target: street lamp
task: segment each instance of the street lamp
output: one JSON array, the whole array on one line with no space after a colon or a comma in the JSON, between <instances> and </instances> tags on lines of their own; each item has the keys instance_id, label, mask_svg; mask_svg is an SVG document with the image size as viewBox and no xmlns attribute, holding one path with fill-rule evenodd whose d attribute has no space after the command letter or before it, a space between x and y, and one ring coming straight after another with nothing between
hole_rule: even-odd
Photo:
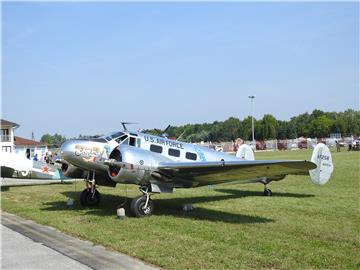
<instances>
[{"instance_id":1,"label":"street lamp","mask_svg":"<svg viewBox=\"0 0 360 270\"><path fill-rule=\"evenodd\" d=\"M255 96L251 95L253 96L249 96L247 97L251 99L251 109L252 113L251 111L252 119L252 142L253 146L255 146L256 147L254 135L254 110L253 101L255 98Z\"/></svg>"}]
</instances>

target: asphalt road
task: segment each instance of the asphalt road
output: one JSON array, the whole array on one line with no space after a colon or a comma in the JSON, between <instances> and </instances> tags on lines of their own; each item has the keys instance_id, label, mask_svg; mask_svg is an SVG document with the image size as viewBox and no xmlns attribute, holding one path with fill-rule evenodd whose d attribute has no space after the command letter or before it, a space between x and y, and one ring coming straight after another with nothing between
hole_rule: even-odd
<instances>
[{"instance_id":1,"label":"asphalt road","mask_svg":"<svg viewBox=\"0 0 360 270\"><path fill-rule=\"evenodd\" d=\"M67 269L90 270L91 268L56 251L30 239L2 225L1 226L1 269Z\"/></svg>"},{"instance_id":2,"label":"asphalt road","mask_svg":"<svg viewBox=\"0 0 360 270\"><path fill-rule=\"evenodd\" d=\"M148 270L157 269L129 256L123 254L110 251L101 246L97 246L90 242L81 240L64 234L48 226L40 225L36 223L5 212L1 212L1 269L77 269L81 270L90 269L141 269Z\"/></svg>"}]
</instances>

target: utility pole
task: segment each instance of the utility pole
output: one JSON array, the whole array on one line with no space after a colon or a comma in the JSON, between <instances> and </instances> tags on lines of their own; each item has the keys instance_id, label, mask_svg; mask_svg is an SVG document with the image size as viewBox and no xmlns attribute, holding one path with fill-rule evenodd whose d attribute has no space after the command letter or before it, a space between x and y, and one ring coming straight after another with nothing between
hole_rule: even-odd
<instances>
[{"instance_id":1,"label":"utility pole","mask_svg":"<svg viewBox=\"0 0 360 270\"><path fill-rule=\"evenodd\" d=\"M256 145L254 135L254 106L253 102L255 98L255 96L251 95L253 96L249 96L247 97L251 99L251 109L252 113L251 111L252 121L252 140L253 148L254 146L256 150Z\"/></svg>"}]
</instances>

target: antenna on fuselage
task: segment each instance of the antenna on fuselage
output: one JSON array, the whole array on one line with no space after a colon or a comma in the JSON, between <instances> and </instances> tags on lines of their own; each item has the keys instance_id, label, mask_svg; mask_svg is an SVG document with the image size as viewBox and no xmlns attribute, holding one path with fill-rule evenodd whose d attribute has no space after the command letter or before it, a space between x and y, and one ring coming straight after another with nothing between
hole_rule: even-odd
<instances>
[{"instance_id":1,"label":"antenna on fuselage","mask_svg":"<svg viewBox=\"0 0 360 270\"><path fill-rule=\"evenodd\" d=\"M131 122L121 122L121 123L123 127L124 131L128 131L127 127L126 126L126 125L131 124L137 124L139 123Z\"/></svg>"},{"instance_id":2,"label":"antenna on fuselage","mask_svg":"<svg viewBox=\"0 0 360 270\"><path fill-rule=\"evenodd\" d=\"M161 130L154 128L154 130L158 132L161 137L163 137L167 138L168 134L166 132L171 126L172 125L168 125L165 130Z\"/></svg>"},{"instance_id":3,"label":"antenna on fuselage","mask_svg":"<svg viewBox=\"0 0 360 270\"><path fill-rule=\"evenodd\" d=\"M186 132L186 128L179 136L176 140L178 141L185 133Z\"/></svg>"},{"instance_id":4,"label":"antenna on fuselage","mask_svg":"<svg viewBox=\"0 0 360 270\"><path fill-rule=\"evenodd\" d=\"M168 137L168 134L166 133L167 131L171 126L172 125L168 125L164 131L162 133L163 138L164 137Z\"/></svg>"}]
</instances>

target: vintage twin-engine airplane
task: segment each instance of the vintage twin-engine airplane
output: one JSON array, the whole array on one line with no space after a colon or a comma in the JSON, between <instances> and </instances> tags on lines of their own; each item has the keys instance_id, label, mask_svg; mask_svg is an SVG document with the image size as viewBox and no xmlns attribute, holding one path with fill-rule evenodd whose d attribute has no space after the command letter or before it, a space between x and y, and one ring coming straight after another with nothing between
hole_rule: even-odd
<instances>
[{"instance_id":1,"label":"vintage twin-engine airplane","mask_svg":"<svg viewBox=\"0 0 360 270\"><path fill-rule=\"evenodd\" d=\"M271 192L267 187L268 182L281 180L290 174L297 175L310 174L312 182L319 184L325 184L330 178L333 168L330 150L323 144L319 144L314 151L312 161L266 160L243 160L231 155L195 145L139 132L129 132L124 125L124 131L112 133L106 136L88 140L68 140L61 146L62 170L66 177L86 177L86 187L80 197L80 201L83 206L94 206L100 202L100 194L96 188L96 184L115 187L117 183L129 183L139 185L139 190L144 194L132 200L131 205L131 211L136 217L149 216L154 212L154 205L150 197L150 193L172 192L174 188L186 188L217 184L228 182L238 182L242 183L257 182L264 184L264 195L271 196Z\"/></svg>"}]
</instances>

